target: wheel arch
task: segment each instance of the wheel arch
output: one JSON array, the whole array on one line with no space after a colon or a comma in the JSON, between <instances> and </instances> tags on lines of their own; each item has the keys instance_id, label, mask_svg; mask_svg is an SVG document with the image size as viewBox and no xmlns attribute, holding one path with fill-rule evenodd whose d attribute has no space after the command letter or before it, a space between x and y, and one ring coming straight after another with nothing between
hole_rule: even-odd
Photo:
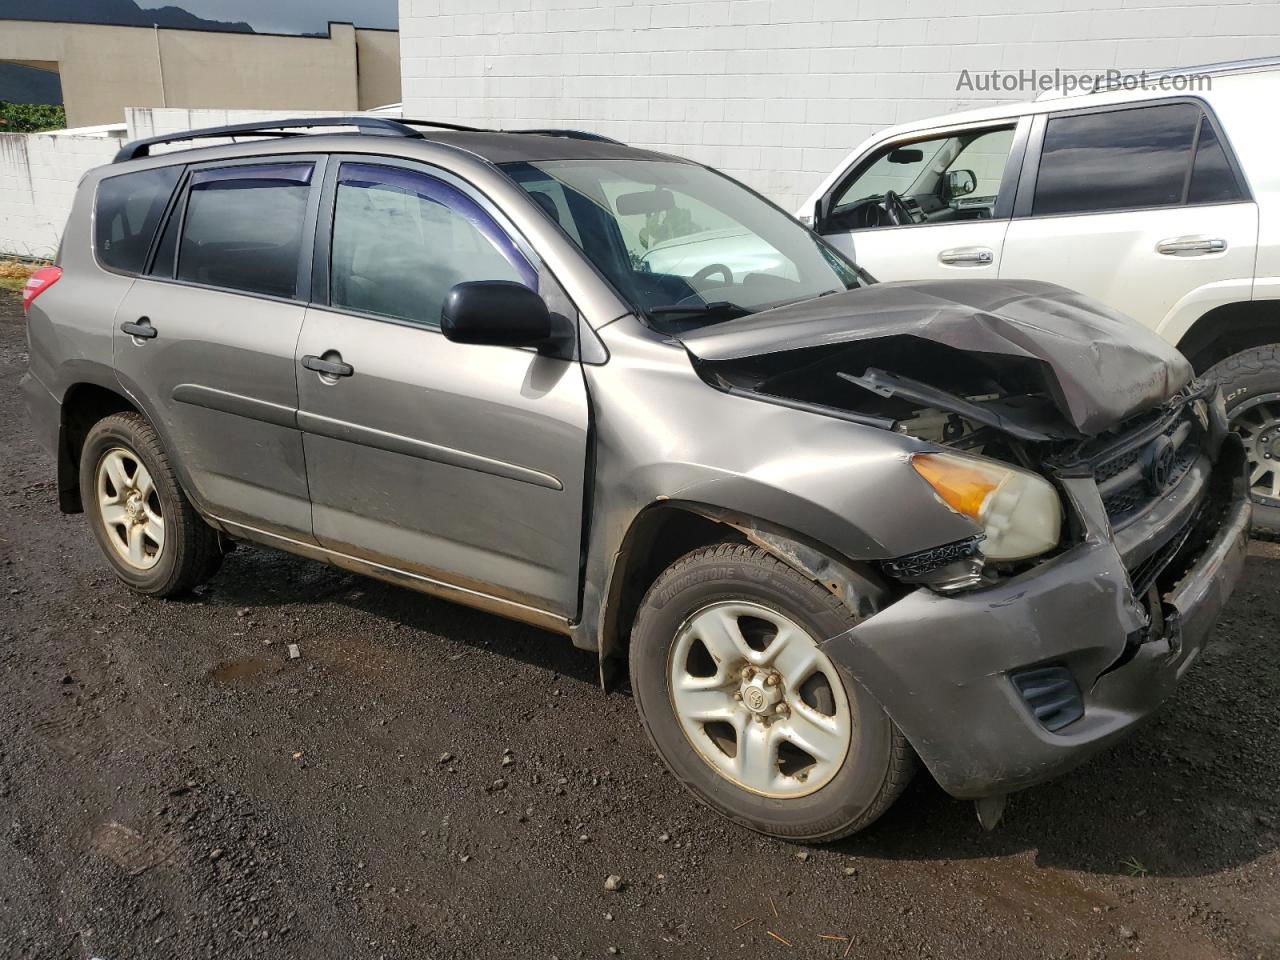
<instances>
[{"instance_id":1,"label":"wheel arch","mask_svg":"<svg viewBox=\"0 0 1280 960\"><path fill-rule=\"evenodd\" d=\"M1273 343L1280 343L1280 300L1251 300L1224 304L1207 311L1196 320L1177 342L1178 349L1190 360L1197 374L1202 373L1226 358L1242 351Z\"/></svg>"},{"instance_id":2,"label":"wheel arch","mask_svg":"<svg viewBox=\"0 0 1280 960\"><path fill-rule=\"evenodd\" d=\"M757 517L701 502L665 499L649 505L636 515L622 540L609 577L598 633L598 649L602 682L607 686L611 673L610 664L625 656L630 639L630 630L644 595L661 573L677 559L695 549L731 539L754 544L832 592L853 611L866 617L883 604L890 591L886 583L869 567L851 562L829 547L806 536Z\"/></svg>"},{"instance_id":3,"label":"wheel arch","mask_svg":"<svg viewBox=\"0 0 1280 960\"><path fill-rule=\"evenodd\" d=\"M61 401L61 413L57 449L57 484L59 509L65 513L79 513L83 511L79 485L80 455L89 430L97 423L111 414L123 412L142 413L121 391L96 382L81 381L72 384L65 392Z\"/></svg>"}]
</instances>

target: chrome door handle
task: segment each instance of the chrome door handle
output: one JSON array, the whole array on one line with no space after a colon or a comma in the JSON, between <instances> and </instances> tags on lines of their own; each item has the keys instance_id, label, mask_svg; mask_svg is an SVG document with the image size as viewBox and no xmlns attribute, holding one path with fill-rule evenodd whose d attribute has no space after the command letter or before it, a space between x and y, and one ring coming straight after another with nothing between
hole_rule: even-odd
<instances>
[{"instance_id":1,"label":"chrome door handle","mask_svg":"<svg viewBox=\"0 0 1280 960\"><path fill-rule=\"evenodd\" d=\"M1159 254L1174 256L1198 256L1213 253L1224 252L1227 248L1227 243L1224 239L1201 236L1186 236L1162 240L1156 244L1156 250Z\"/></svg>"},{"instance_id":2,"label":"chrome door handle","mask_svg":"<svg viewBox=\"0 0 1280 960\"><path fill-rule=\"evenodd\" d=\"M939 253L938 260L945 265L966 265L983 266L993 264L994 256L992 249L980 247L960 247L945 250Z\"/></svg>"}]
</instances>

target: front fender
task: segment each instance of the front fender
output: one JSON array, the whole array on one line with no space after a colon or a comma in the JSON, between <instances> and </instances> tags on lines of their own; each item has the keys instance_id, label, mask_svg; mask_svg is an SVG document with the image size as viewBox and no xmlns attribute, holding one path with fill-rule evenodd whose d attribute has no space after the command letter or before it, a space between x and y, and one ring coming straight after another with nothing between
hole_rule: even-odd
<instances>
[{"instance_id":1,"label":"front fender","mask_svg":"<svg viewBox=\"0 0 1280 960\"><path fill-rule=\"evenodd\" d=\"M975 535L977 527L945 506L908 464L911 455L934 447L912 437L718 390L699 379L683 349L621 320L602 329L612 356L608 365L583 369L592 398L596 468L589 507L582 601L574 638L577 646L598 650L607 647L605 614L613 578L627 573L618 564L627 536L640 515L655 504L681 501L727 514L755 518L818 545L847 563L888 559Z\"/></svg>"}]
</instances>

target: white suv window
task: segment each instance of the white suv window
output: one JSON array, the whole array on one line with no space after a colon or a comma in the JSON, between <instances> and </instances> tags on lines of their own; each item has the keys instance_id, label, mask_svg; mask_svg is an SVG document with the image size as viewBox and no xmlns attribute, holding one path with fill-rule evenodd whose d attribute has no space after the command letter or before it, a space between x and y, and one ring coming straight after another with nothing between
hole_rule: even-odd
<instances>
[{"instance_id":1,"label":"white suv window","mask_svg":"<svg viewBox=\"0 0 1280 960\"><path fill-rule=\"evenodd\" d=\"M1197 104L1183 102L1053 117L1047 120L1032 213L1037 216L1174 206L1184 204L1230 202L1242 196L1215 130Z\"/></svg>"},{"instance_id":2,"label":"white suv window","mask_svg":"<svg viewBox=\"0 0 1280 960\"><path fill-rule=\"evenodd\" d=\"M1009 126L971 130L927 140L894 144L881 149L852 179L839 187L823 225L824 232L854 230L893 225L884 214L885 195L893 193L903 200L914 224L993 218L1005 168L1013 144L1015 127Z\"/></svg>"}]
</instances>

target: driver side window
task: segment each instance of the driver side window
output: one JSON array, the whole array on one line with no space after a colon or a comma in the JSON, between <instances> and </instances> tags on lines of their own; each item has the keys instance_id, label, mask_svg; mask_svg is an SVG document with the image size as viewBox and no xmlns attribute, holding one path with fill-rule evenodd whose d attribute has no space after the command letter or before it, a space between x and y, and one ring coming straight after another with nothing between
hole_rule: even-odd
<instances>
[{"instance_id":1,"label":"driver side window","mask_svg":"<svg viewBox=\"0 0 1280 960\"><path fill-rule=\"evenodd\" d=\"M851 176L837 186L821 232L828 233L874 228L993 218L1000 192L1004 171L1013 143L1015 126L1011 125L967 131L925 140L898 142L885 147L857 166Z\"/></svg>"}]
</instances>

